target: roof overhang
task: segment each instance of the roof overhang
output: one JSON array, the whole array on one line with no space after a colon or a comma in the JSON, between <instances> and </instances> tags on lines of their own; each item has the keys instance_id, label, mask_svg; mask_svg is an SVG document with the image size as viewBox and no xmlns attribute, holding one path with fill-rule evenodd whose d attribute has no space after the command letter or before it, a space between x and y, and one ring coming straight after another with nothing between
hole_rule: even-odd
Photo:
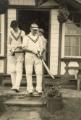
<instances>
[{"instance_id":1,"label":"roof overhang","mask_svg":"<svg viewBox=\"0 0 81 120\"><path fill-rule=\"evenodd\" d=\"M46 0L42 1L40 0L39 4L38 2L39 7L44 8L51 8L58 7L60 5L54 0Z\"/></svg>"},{"instance_id":2,"label":"roof overhang","mask_svg":"<svg viewBox=\"0 0 81 120\"><path fill-rule=\"evenodd\" d=\"M62 5L65 6L63 5L67 6L71 6L73 8L77 9L81 9L81 0L35 0L37 1L39 6L42 7L54 7L60 5L64 4Z\"/></svg>"},{"instance_id":3,"label":"roof overhang","mask_svg":"<svg viewBox=\"0 0 81 120\"><path fill-rule=\"evenodd\" d=\"M68 7L69 8L77 10L80 10L81 12L81 0L0 0L0 13L4 13L7 8L8 8L8 5L19 5L17 6L21 5L24 6L22 5L27 6L25 5L30 6L38 6L40 8L51 8L52 6L52 8L56 7L60 5L59 3L65 2L65 3Z\"/></svg>"},{"instance_id":4,"label":"roof overhang","mask_svg":"<svg viewBox=\"0 0 81 120\"><path fill-rule=\"evenodd\" d=\"M81 0L75 0L77 3L81 5Z\"/></svg>"},{"instance_id":5,"label":"roof overhang","mask_svg":"<svg viewBox=\"0 0 81 120\"><path fill-rule=\"evenodd\" d=\"M81 0L67 0L67 4L78 10L79 9L81 9Z\"/></svg>"}]
</instances>

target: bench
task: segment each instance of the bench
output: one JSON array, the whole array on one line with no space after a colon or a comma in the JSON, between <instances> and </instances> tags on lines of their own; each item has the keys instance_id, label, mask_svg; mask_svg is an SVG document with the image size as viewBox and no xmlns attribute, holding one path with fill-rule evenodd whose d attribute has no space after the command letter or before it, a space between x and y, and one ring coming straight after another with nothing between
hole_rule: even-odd
<instances>
[{"instance_id":1,"label":"bench","mask_svg":"<svg viewBox=\"0 0 81 120\"><path fill-rule=\"evenodd\" d=\"M71 80L69 79L70 77L69 70L74 70L75 71L74 80L78 81L77 82L77 90L80 91L80 87L81 79L81 59L79 58L63 58L62 57L61 62L64 62L66 64L65 69L65 74L64 75L66 79ZM69 66L70 61L71 62L77 62L79 66L75 67L77 66L71 66L73 65ZM79 72L76 72L77 71Z\"/></svg>"},{"instance_id":2,"label":"bench","mask_svg":"<svg viewBox=\"0 0 81 120\"><path fill-rule=\"evenodd\" d=\"M70 66L67 68L69 72L69 70L73 70L77 71L74 76L76 77L73 79L77 81L77 90L80 91L80 86L81 78L79 76L81 75L78 74L79 72L80 69L81 71L81 68L79 67Z\"/></svg>"}]
</instances>

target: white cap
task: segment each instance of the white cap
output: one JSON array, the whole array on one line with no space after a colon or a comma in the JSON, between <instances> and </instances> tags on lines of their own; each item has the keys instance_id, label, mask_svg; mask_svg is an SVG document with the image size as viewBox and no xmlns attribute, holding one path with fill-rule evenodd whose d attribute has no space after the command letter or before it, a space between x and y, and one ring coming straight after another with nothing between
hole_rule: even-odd
<instances>
[{"instance_id":1,"label":"white cap","mask_svg":"<svg viewBox=\"0 0 81 120\"><path fill-rule=\"evenodd\" d=\"M34 29L38 30L38 28L39 28L37 24L33 23L32 25L31 23L31 28Z\"/></svg>"}]
</instances>

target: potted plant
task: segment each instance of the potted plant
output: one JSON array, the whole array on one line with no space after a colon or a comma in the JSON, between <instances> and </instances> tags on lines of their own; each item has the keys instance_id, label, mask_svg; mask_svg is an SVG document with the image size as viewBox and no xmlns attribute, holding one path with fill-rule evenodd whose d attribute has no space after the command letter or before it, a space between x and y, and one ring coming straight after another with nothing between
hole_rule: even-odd
<instances>
[{"instance_id":1,"label":"potted plant","mask_svg":"<svg viewBox=\"0 0 81 120\"><path fill-rule=\"evenodd\" d=\"M56 112L57 110L61 110L63 106L62 101L62 97L61 92L60 92L58 87L54 85L50 87L49 87L44 90L43 97L44 103L46 103L46 105L48 112L50 112L52 114Z\"/></svg>"}]
</instances>

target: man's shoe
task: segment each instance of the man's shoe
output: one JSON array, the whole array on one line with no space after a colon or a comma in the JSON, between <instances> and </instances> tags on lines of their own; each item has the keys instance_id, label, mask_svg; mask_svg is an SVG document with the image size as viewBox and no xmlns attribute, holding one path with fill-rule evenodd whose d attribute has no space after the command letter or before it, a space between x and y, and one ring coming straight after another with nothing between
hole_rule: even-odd
<instances>
[{"instance_id":1,"label":"man's shoe","mask_svg":"<svg viewBox=\"0 0 81 120\"><path fill-rule=\"evenodd\" d=\"M19 90L17 89L11 89L17 93L19 93Z\"/></svg>"},{"instance_id":2,"label":"man's shoe","mask_svg":"<svg viewBox=\"0 0 81 120\"><path fill-rule=\"evenodd\" d=\"M33 96L33 92L29 92L28 95L29 96Z\"/></svg>"},{"instance_id":3,"label":"man's shoe","mask_svg":"<svg viewBox=\"0 0 81 120\"><path fill-rule=\"evenodd\" d=\"M12 87L11 86L11 90L14 90L16 88Z\"/></svg>"},{"instance_id":4,"label":"man's shoe","mask_svg":"<svg viewBox=\"0 0 81 120\"><path fill-rule=\"evenodd\" d=\"M42 94L42 92L35 91L34 94L34 96L41 96Z\"/></svg>"},{"instance_id":5,"label":"man's shoe","mask_svg":"<svg viewBox=\"0 0 81 120\"><path fill-rule=\"evenodd\" d=\"M28 96L33 96L33 91L29 91L27 90L26 92Z\"/></svg>"},{"instance_id":6,"label":"man's shoe","mask_svg":"<svg viewBox=\"0 0 81 120\"><path fill-rule=\"evenodd\" d=\"M34 96L39 96L38 91L34 91Z\"/></svg>"}]
</instances>

